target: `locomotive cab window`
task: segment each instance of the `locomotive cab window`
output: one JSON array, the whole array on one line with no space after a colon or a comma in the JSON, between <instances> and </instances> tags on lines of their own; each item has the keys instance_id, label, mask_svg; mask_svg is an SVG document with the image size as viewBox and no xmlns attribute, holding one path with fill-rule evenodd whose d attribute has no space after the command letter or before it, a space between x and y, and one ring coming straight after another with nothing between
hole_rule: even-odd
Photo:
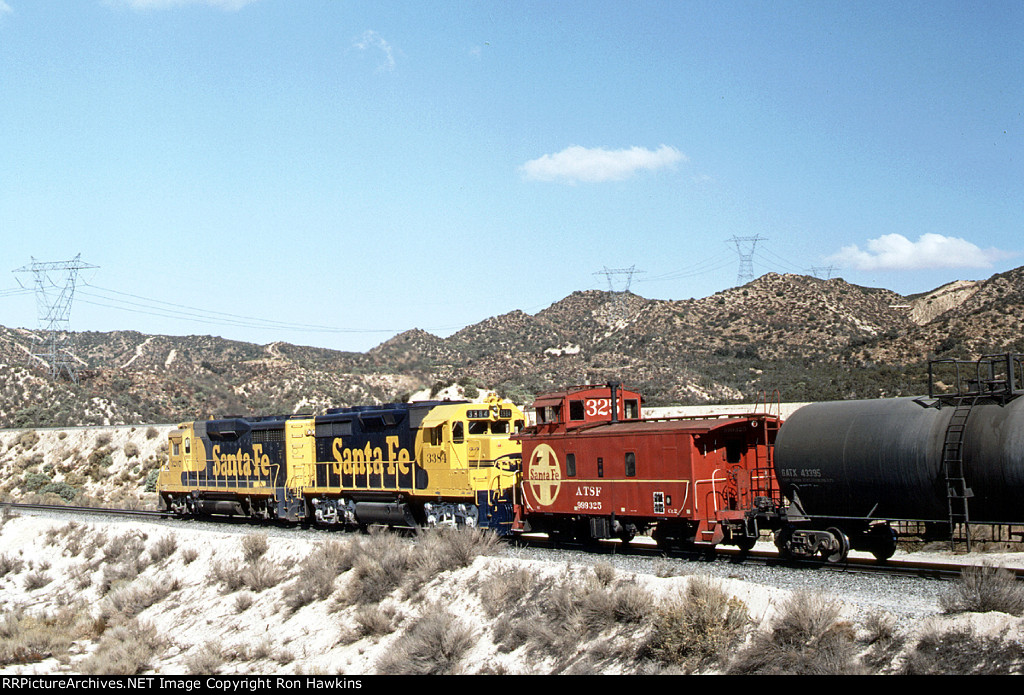
<instances>
[{"instance_id":1,"label":"locomotive cab window","mask_svg":"<svg viewBox=\"0 0 1024 695\"><path fill-rule=\"evenodd\" d=\"M442 444L443 440L444 425L439 425L429 429L430 443L431 446L439 446Z\"/></svg>"},{"instance_id":2,"label":"locomotive cab window","mask_svg":"<svg viewBox=\"0 0 1024 695\"><path fill-rule=\"evenodd\" d=\"M181 444L180 440L172 440L172 456L180 456L180 448Z\"/></svg>"},{"instance_id":3,"label":"locomotive cab window","mask_svg":"<svg viewBox=\"0 0 1024 695\"><path fill-rule=\"evenodd\" d=\"M185 438L184 443L184 453L186 454L190 454L190 438Z\"/></svg>"},{"instance_id":4,"label":"locomotive cab window","mask_svg":"<svg viewBox=\"0 0 1024 695\"><path fill-rule=\"evenodd\" d=\"M628 477L636 477L636 462L635 453L631 452L627 452L625 455L625 475Z\"/></svg>"},{"instance_id":5,"label":"locomotive cab window","mask_svg":"<svg viewBox=\"0 0 1024 695\"><path fill-rule=\"evenodd\" d=\"M566 453L566 473L567 477L576 477L576 459L574 453Z\"/></svg>"},{"instance_id":6,"label":"locomotive cab window","mask_svg":"<svg viewBox=\"0 0 1024 695\"><path fill-rule=\"evenodd\" d=\"M571 400L569 403L569 416L571 421L581 421L585 419L584 412L584 402L581 400Z\"/></svg>"},{"instance_id":7,"label":"locomotive cab window","mask_svg":"<svg viewBox=\"0 0 1024 695\"><path fill-rule=\"evenodd\" d=\"M460 443L464 442L465 437L464 432L464 423L460 421L453 423L452 434L452 439L453 443Z\"/></svg>"},{"instance_id":8,"label":"locomotive cab window","mask_svg":"<svg viewBox=\"0 0 1024 695\"><path fill-rule=\"evenodd\" d=\"M492 422L491 431L492 434L508 434L509 430L509 422L505 420L500 420L493 423Z\"/></svg>"},{"instance_id":9,"label":"locomotive cab window","mask_svg":"<svg viewBox=\"0 0 1024 695\"><path fill-rule=\"evenodd\" d=\"M483 435L488 434L488 421L469 421L469 435Z\"/></svg>"}]
</instances>

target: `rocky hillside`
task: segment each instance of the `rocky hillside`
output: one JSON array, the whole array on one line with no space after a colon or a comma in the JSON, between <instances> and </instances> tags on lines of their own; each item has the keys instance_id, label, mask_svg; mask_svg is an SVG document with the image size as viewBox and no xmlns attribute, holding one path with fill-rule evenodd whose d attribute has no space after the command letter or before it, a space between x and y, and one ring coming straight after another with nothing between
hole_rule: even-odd
<instances>
[{"instance_id":1,"label":"rocky hillside","mask_svg":"<svg viewBox=\"0 0 1024 695\"><path fill-rule=\"evenodd\" d=\"M169 422L211 415L317 411L327 407L403 399L418 391L433 392L457 383L470 394L488 388L525 403L537 392L570 384L620 380L644 392L650 405L748 400L778 389L783 400L798 401L922 393L926 360L932 355L967 358L981 353L1024 349L1024 267L979 282L958 282L918 296L904 297L890 291L797 275L770 274L706 298L678 301L652 300L630 293L576 292L534 315L516 311L482 321L443 339L418 329L399 334L364 354L274 343L261 346L206 336L148 336L133 332L75 333L72 359L79 369L79 382L52 381L38 357L40 337L28 330L0 328L0 426L27 426Z\"/></svg>"}]
</instances>

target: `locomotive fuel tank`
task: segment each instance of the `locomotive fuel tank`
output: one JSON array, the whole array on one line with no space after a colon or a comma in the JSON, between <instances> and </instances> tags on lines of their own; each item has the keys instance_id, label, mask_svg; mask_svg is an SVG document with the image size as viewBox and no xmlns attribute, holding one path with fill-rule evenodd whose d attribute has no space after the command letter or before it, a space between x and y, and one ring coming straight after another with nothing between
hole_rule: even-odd
<instances>
[{"instance_id":1,"label":"locomotive fuel tank","mask_svg":"<svg viewBox=\"0 0 1024 695\"><path fill-rule=\"evenodd\" d=\"M984 399L958 405L911 398L814 403L792 413L777 436L775 455L776 475L784 495L797 501L804 512L813 516L949 521L950 499L947 471L959 468L949 462L952 455L961 457L960 472L967 490L970 520L980 522L1021 521L1020 496L1024 489L1024 397L1010 400ZM959 446L959 454L946 453L952 444Z\"/></svg>"}]
</instances>

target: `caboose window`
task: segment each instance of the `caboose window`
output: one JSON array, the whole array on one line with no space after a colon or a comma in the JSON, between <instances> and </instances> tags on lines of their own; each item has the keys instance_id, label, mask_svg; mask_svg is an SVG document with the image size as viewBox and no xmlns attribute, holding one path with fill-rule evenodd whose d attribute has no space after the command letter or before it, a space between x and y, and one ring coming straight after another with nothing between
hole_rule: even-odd
<instances>
[{"instance_id":1,"label":"caboose window","mask_svg":"<svg viewBox=\"0 0 1024 695\"><path fill-rule=\"evenodd\" d=\"M582 400L573 400L569 402L570 410L569 408L570 420L576 421L580 421L584 420L584 404Z\"/></svg>"},{"instance_id":2,"label":"caboose window","mask_svg":"<svg viewBox=\"0 0 1024 695\"><path fill-rule=\"evenodd\" d=\"M566 473L567 477L576 477L576 459L574 453L566 453Z\"/></svg>"},{"instance_id":3,"label":"caboose window","mask_svg":"<svg viewBox=\"0 0 1024 695\"><path fill-rule=\"evenodd\" d=\"M597 474L599 478L603 478L603 458L598 456L597 461Z\"/></svg>"},{"instance_id":4,"label":"caboose window","mask_svg":"<svg viewBox=\"0 0 1024 695\"><path fill-rule=\"evenodd\" d=\"M635 419L639 418L639 409L637 400L633 399L624 400L624 419Z\"/></svg>"},{"instance_id":5,"label":"caboose window","mask_svg":"<svg viewBox=\"0 0 1024 695\"><path fill-rule=\"evenodd\" d=\"M635 453L631 452L627 452L625 455L625 475L628 477L635 477L636 473L636 464Z\"/></svg>"},{"instance_id":6,"label":"caboose window","mask_svg":"<svg viewBox=\"0 0 1024 695\"><path fill-rule=\"evenodd\" d=\"M726 439L726 463L740 463L742 460L742 456L746 449L745 443L742 439L734 438Z\"/></svg>"}]
</instances>

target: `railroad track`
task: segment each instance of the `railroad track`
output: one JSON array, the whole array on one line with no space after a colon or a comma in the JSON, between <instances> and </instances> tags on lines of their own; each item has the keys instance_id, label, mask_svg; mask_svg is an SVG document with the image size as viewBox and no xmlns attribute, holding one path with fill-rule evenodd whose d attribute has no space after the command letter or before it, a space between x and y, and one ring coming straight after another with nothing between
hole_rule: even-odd
<instances>
[{"instance_id":1,"label":"railroad track","mask_svg":"<svg viewBox=\"0 0 1024 695\"><path fill-rule=\"evenodd\" d=\"M131 517L168 518L170 515L166 512L147 510L134 510L64 505L28 504L22 503L0 502L0 509L16 509L43 511L54 511L60 513L81 513L105 515L113 515Z\"/></svg>"},{"instance_id":2,"label":"railroad track","mask_svg":"<svg viewBox=\"0 0 1024 695\"><path fill-rule=\"evenodd\" d=\"M923 561L903 558L892 559L881 563L872 557L861 557L851 556L839 563L830 563L817 559L787 559L780 557L777 552L757 549L747 551L721 546L705 551L666 551L638 538L625 547L617 541L609 541L596 544L585 544L562 542L555 543L541 535L530 537L523 537L518 540L540 547L562 548L612 554L617 553L669 558L699 562L729 562L739 564L747 563L790 568L805 568L809 570L863 575L880 574L942 580L950 580L958 578L966 567L976 566L976 563ZM1024 580L1024 569L1006 568L1015 575L1018 580Z\"/></svg>"},{"instance_id":3,"label":"railroad track","mask_svg":"<svg viewBox=\"0 0 1024 695\"><path fill-rule=\"evenodd\" d=\"M828 563L822 560L783 559L775 552L756 549L745 551L727 547L718 547L705 551L665 551L645 539L636 539L628 545L615 541L586 544L553 540L542 534L526 534L516 538L514 542L541 548L582 550L598 553L661 557L699 562L713 562L750 563L772 566L854 574L882 574L944 580L950 580L959 577L963 569L974 563L921 561L899 558L880 563L873 558L849 557L841 563ZM166 512L150 510L135 510L94 507L0 502L0 510L50 511L65 514L89 514L143 518L175 518ZM229 521L250 523L248 519L242 520L227 517L214 520L219 523ZM1024 580L1024 569L1008 568L1020 580Z\"/></svg>"}]
</instances>

